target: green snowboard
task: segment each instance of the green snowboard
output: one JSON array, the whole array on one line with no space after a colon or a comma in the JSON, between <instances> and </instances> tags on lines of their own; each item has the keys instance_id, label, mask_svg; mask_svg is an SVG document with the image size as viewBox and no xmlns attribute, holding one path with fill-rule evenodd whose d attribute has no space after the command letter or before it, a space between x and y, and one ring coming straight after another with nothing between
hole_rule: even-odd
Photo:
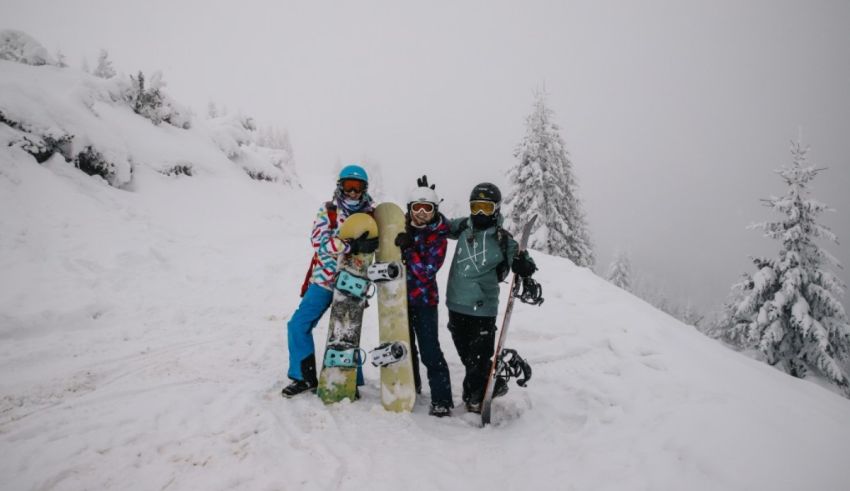
<instances>
[{"instance_id":1,"label":"green snowboard","mask_svg":"<svg viewBox=\"0 0 850 491\"><path fill-rule=\"evenodd\" d=\"M379 318L379 339L381 344L397 342L403 344L408 354L401 360L380 368L381 378L381 401L386 410L396 412L410 412L413 408L416 396L411 355L407 305L406 270L402 266L400 275L395 280L377 283ZM379 246L376 252L376 263L401 263L401 252L394 242L398 233L405 231L405 216L400 207L393 203L382 203L374 210L374 217L377 223L379 232Z\"/></svg>"},{"instance_id":2,"label":"green snowboard","mask_svg":"<svg viewBox=\"0 0 850 491\"><path fill-rule=\"evenodd\" d=\"M362 364L362 351L359 346L363 315L366 305L366 295L371 284L366 278L368 266L372 263L373 254L365 254L341 255L338 260L338 267L330 313L330 322L327 341L317 391L318 395L324 403L329 404L341 401L347 398L351 401L355 401L357 388L356 384L357 366ZM339 234L340 239L356 238L368 230L370 239L377 235L378 229L374 219L367 214L358 213L350 216L341 226Z\"/></svg>"}]
</instances>

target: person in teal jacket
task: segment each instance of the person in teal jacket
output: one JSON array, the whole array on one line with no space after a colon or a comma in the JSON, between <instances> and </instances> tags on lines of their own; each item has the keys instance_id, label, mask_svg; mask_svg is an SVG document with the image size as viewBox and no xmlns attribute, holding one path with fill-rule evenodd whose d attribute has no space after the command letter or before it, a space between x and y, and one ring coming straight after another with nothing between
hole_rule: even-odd
<instances>
[{"instance_id":1,"label":"person in teal jacket","mask_svg":"<svg viewBox=\"0 0 850 491\"><path fill-rule=\"evenodd\" d=\"M498 313L500 282L505 279L511 270L523 277L531 276L537 268L527 252L518 255L518 244L508 232L500 227L504 219L500 213L501 193L497 186L490 183L481 183L474 187L470 195L470 216L449 221L449 238L458 240L450 269L446 295L446 302L449 312L448 328L465 369L462 398L469 412L480 413L485 386L495 348L496 318ZM493 396L502 395L507 392L507 384L499 378Z\"/></svg>"}]
</instances>

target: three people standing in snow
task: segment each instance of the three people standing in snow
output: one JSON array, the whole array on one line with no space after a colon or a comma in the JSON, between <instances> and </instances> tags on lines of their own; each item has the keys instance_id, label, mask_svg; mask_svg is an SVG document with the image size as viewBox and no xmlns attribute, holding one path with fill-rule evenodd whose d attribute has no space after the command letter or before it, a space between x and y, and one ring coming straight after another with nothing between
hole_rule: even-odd
<instances>
[{"instance_id":1,"label":"three people standing in snow","mask_svg":"<svg viewBox=\"0 0 850 491\"><path fill-rule=\"evenodd\" d=\"M453 405L449 370L438 340L438 310L439 298L436 276L445 259L448 237L458 241L452 261L447 285L448 329L465 370L462 397L468 412L479 412L494 351L500 284L512 270L522 277L530 277L537 268L527 252L518 254L518 245L509 232L501 228L501 193L494 184L481 183L470 192L470 216L449 220L438 211L440 199L424 175L407 203L407 227L394 241L400 247L407 272L408 310L414 371L417 393L421 385L419 373L419 355L426 367L432 402L429 414L440 417L450 415ZM293 382L281 391L285 398L316 389L317 383L312 330L331 303L337 254L374 251L378 243L360 239L343 241L337 237L338 228L333 219L340 222L355 212L371 212L374 204L366 192L369 177L361 166L349 165L340 173L333 201L322 206L314 222L312 240L315 251L312 273L308 278L301 303L288 324L289 364L288 376ZM497 379L494 397L508 392L505 380ZM358 370L358 385L362 385L362 375Z\"/></svg>"}]
</instances>

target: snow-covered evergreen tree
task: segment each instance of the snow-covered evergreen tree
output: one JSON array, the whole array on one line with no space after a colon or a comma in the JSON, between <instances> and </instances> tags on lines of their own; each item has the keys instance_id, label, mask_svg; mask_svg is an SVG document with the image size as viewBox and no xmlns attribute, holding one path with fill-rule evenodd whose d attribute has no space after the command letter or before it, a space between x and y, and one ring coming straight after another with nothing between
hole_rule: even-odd
<instances>
[{"instance_id":1,"label":"snow-covered evergreen tree","mask_svg":"<svg viewBox=\"0 0 850 491\"><path fill-rule=\"evenodd\" d=\"M111 60L109 60L107 50L101 49L98 59L97 65L93 73L96 76L100 78L107 79L114 77L116 73L115 69L113 68Z\"/></svg>"},{"instance_id":2,"label":"snow-covered evergreen tree","mask_svg":"<svg viewBox=\"0 0 850 491\"><path fill-rule=\"evenodd\" d=\"M509 171L510 186L505 201L507 228L516 232L532 215L537 214L538 219L529 241L529 247L554 255L568 258L580 266L591 267L594 263L594 253L583 209L578 194L578 184L558 126L553 120L553 111L547 107L544 92L538 92L533 111L527 118L526 134L514 153L519 163Z\"/></svg>"},{"instance_id":3,"label":"snow-covered evergreen tree","mask_svg":"<svg viewBox=\"0 0 850 491\"><path fill-rule=\"evenodd\" d=\"M612 261L609 266L606 278L609 282L627 291L631 291L631 277L632 275L630 259L627 253L619 251L616 252Z\"/></svg>"},{"instance_id":4,"label":"snow-covered evergreen tree","mask_svg":"<svg viewBox=\"0 0 850 491\"><path fill-rule=\"evenodd\" d=\"M56 62L56 66L61 67L59 68L64 68L68 67L66 57L63 52L59 49L57 49L55 55Z\"/></svg>"},{"instance_id":5,"label":"snow-covered evergreen tree","mask_svg":"<svg viewBox=\"0 0 850 491\"><path fill-rule=\"evenodd\" d=\"M757 349L771 365L779 365L793 376L804 378L809 369L813 369L850 394L846 365L850 348L850 327L846 313L838 298L844 293L845 285L830 271L830 267L841 267L836 259L816 243L816 239L825 239L837 244L836 236L831 230L815 221L820 213L832 210L825 204L810 198L808 186L820 170L807 163L807 148L795 141L792 146L793 163L777 171L789 187L785 195L765 200L767 206L785 216L782 220L757 224L752 227L764 230L765 236L782 242L780 252L776 258L753 258L757 271L735 286L741 293L740 299L729 314L728 337L741 347Z\"/></svg>"},{"instance_id":6,"label":"snow-covered evergreen tree","mask_svg":"<svg viewBox=\"0 0 850 491\"><path fill-rule=\"evenodd\" d=\"M219 116L219 111L216 105L213 101L209 101L207 107L207 119L213 119Z\"/></svg>"}]
</instances>

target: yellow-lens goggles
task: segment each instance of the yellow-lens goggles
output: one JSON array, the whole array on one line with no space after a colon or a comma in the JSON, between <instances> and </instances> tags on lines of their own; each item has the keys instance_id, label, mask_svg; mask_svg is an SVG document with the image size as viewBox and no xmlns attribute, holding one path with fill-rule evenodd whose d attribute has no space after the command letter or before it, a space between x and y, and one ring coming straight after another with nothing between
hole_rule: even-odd
<instances>
[{"instance_id":1,"label":"yellow-lens goggles","mask_svg":"<svg viewBox=\"0 0 850 491\"><path fill-rule=\"evenodd\" d=\"M481 214L484 215L489 216L493 215L496 211L497 207L496 203L491 201L481 200L474 200L470 202L470 210L472 215L477 215Z\"/></svg>"}]
</instances>

